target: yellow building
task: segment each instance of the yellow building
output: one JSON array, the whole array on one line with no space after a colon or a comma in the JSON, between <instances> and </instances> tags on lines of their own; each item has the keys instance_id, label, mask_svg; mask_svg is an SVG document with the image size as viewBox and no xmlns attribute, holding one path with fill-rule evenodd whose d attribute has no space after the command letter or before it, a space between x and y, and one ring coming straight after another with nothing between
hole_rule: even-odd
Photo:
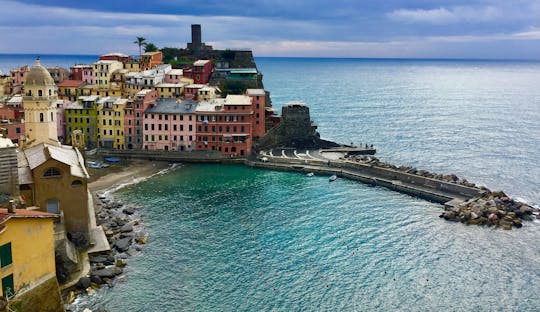
<instances>
[{"instance_id":1,"label":"yellow building","mask_svg":"<svg viewBox=\"0 0 540 312\"><path fill-rule=\"evenodd\" d=\"M10 95L11 93L11 83L12 79L11 76L7 75L2 75L1 71L0 73L0 97Z\"/></svg>"},{"instance_id":2,"label":"yellow building","mask_svg":"<svg viewBox=\"0 0 540 312\"><path fill-rule=\"evenodd\" d=\"M25 123L26 131L25 140L23 147L43 143L59 145L57 137L56 103L57 99L57 89L53 79L47 69L42 66L37 58L35 65L29 71L26 77L25 86L25 94L23 98L24 103Z\"/></svg>"},{"instance_id":3,"label":"yellow building","mask_svg":"<svg viewBox=\"0 0 540 312\"><path fill-rule=\"evenodd\" d=\"M93 64L94 83L95 89L107 90L111 88L111 81L113 74L116 70L123 69L123 65L120 61L106 60L101 60Z\"/></svg>"},{"instance_id":4,"label":"yellow building","mask_svg":"<svg viewBox=\"0 0 540 312\"><path fill-rule=\"evenodd\" d=\"M97 119L98 135L98 143L100 147L114 149L125 149L124 126L124 111L125 105L128 101L128 99L113 97L107 97L102 99L98 103Z\"/></svg>"},{"instance_id":5,"label":"yellow building","mask_svg":"<svg viewBox=\"0 0 540 312\"><path fill-rule=\"evenodd\" d=\"M57 215L43 212L23 209L9 209L2 208L0 212L0 275L2 287L2 295L6 298L10 298L10 309L14 311L64 311L60 294L55 267L54 230L53 222Z\"/></svg>"},{"instance_id":6,"label":"yellow building","mask_svg":"<svg viewBox=\"0 0 540 312\"><path fill-rule=\"evenodd\" d=\"M181 83L161 83L157 85L152 88L157 91L159 96L159 98L180 98L184 91L184 88L185 84Z\"/></svg>"}]
</instances>

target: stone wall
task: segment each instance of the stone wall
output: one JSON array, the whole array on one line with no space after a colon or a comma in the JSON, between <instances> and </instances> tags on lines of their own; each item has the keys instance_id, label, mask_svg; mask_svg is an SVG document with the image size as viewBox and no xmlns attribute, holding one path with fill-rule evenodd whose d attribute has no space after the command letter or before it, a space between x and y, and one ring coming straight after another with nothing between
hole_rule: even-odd
<instances>
[{"instance_id":1,"label":"stone wall","mask_svg":"<svg viewBox=\"0 0 540 312\"><path fill-rule=\"evenodd\" d=\"M340 146L338 144L320 139L320 134L316 131L317 127L312 123L308 107L302 103L292 103L282 107L282 114L281 123L267 132L265 136L261 138L257 146L258 149L269 149L279 147L285 148L289 147L294 148L327 148Z\"/></svg>"},{"instance_id":2,"label":"stone wall","mask_svg":"<svg viewBox=\"0 0 540 312\"><path fill-rule=\"evenodd\" d=\"M25 312L30 311L37 311L50 312L65 311L62 300L57 279L53 276L40 284L26 291L16 295L9 303L9 311Z\"/></svg>"}]
</instances>

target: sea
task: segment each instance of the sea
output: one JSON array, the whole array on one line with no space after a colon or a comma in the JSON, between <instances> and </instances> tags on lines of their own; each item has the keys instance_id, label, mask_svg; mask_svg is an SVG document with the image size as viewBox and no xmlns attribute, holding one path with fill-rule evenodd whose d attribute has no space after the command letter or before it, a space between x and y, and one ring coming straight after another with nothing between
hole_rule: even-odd
<instances>
[{"instance_id":1,"label":"sea","mask_svg":"<svg viewBox=\"0 0 540 312\"><path fill-rule=\"evenodd\" d=\"M124 275L111 287L77 299L74 310L102 308L113 311L540 311L540 221L525 222L523 228L509 231L448 222L438 217L444 207L417 198L343 179L329 184L327 176L307 177L303 174L255 169L237 165L181 164L174 171L126 187L111 195L127 204L137 206L150 238L141 252L129 259ZM540 61L486 60L283 58L261 58L256 59L277 113L287 102L300 101L309 105L311 116L323 138L354 145L374 144L380 160L439 173L452 173L493 190L503 190L510 196L538 207L540 201ZM40 61L47 66L95 62L96 56L43 56ZM0 71L19 65L33 64L34 55L0 55Z\"/></svg>"}]
</instances>

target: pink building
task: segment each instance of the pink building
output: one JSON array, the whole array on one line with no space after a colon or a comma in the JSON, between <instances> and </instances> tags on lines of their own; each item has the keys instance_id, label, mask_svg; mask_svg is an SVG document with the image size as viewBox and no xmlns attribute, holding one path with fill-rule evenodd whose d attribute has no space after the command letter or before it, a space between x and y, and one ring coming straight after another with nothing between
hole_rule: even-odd
<instances>
[{"instance_id":1,"label":"pink building","mask_svg":"<svg viewBox=\"0 0 540 312\"><path fill-rule=\"evenodd\" d=\"M0 128L1 132L5 135L4 137L11 139L13 143L19 143L20 138L25 135L25 124L20 121L22 120L14 120L12 121L4 121L0 122Z\"/></svg>"},{"instance_id":2,"label":"pink building","mask_svg":"<svg viewBox=\"0 0 540 312\"><path fill-rule=\"evenodd\" d=\"M12 94L22 94L24 90L24 83L26 80L26 76L29 70L28 64L24 66L19 68L18 68L10 70L10 74L12 79L12 85L11 90L12 88Z\"/></svg>"},{"instance_id":3,"label":"pink building","mask_svg":"<svg viewBox=\"0 0 540 312\"><path fill-rule=\"evenodd\" d=\"M156 105L148 108L144 113L143 148L147 150L180 151L190 151L195 148L196 132L196 114L197 102L190 100L185 100L180 102L175 99L167 98L158 100Z\"/></svg>"},{"instance_id":4,"label":"pink building","mask_svg":"<svg viewBox=\"0 0 540 312\"><path fill-rule=\"evenodd\" d=\"M155 105L158 98L158 94L156 90L144 89L137 93L132 101L127 102L124 109L125 112L124 117L124 126L125 144L128 149L141 149L143 145L143 117L144 113L151 105Z\"/></svg>"},{"instance_id":5,"label":"pink building","mask_svg":"<svg viewBox=\"0 0 540 312\"><path fill-rule=\"evenodd\" d=\"M57 135L60 142L65 142L66 138L68 137L66 134L65 113L65 107L67 107L72 102L65 100L57 100L56 104L57 106L56 114L57 118L56 117L57 123Z\"/></svg>"},{"instance_id":6,"label":"pink building","mask_svg":"<svg viewBox=\"0 0 540 312\"><path fill-rule=\"evenodd\" d=\"M164 79L165 83L169 83L176 84L181 83L181 79L183 78L183 70L181 69L172 69L166 73Z\"/></svg>"},{"instance_id":7,"label":"pink building","mask_svg":"<svg viewBox=\"0 0 540 312\"><path fill-rule=\"evenodd\" d=\"M83 81L88 84L93 84L93 70L92 65L84 64L81 64L70 67L70 79L73 80L79 80Z\"/></svg>"},{"instance_id":8,"label":"pink building","mask_svg":"<svg viewBox=\"0 0 540 312\"><path fill-rule=\"evenodd\" d=\"M202 84L189 84L191 85L186 85L184 88L184 97L187 99L191 99L196 101L198 100L199 90L204 87L206 86Z\"/></svg>"}]
</instances>

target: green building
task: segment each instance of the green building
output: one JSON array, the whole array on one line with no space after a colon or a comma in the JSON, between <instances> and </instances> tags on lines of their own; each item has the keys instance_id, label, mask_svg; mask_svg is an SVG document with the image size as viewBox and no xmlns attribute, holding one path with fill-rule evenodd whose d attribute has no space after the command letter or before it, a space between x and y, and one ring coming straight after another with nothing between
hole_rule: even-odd
<instances>
[{"instance_id":1,"label":"green building","mask_svg":"<svg viewBox=\"0 0 540 312\"><path fill-rule=\"evenodd\" d=\"M65 108L65 117L67 142L71 142L71 135L74 130L80 130L83 132L86 145L89 149L97 147L97 111L99 96L82 96L78 98L78 102L75 102Z\"/></svg>"}]
</instances>

